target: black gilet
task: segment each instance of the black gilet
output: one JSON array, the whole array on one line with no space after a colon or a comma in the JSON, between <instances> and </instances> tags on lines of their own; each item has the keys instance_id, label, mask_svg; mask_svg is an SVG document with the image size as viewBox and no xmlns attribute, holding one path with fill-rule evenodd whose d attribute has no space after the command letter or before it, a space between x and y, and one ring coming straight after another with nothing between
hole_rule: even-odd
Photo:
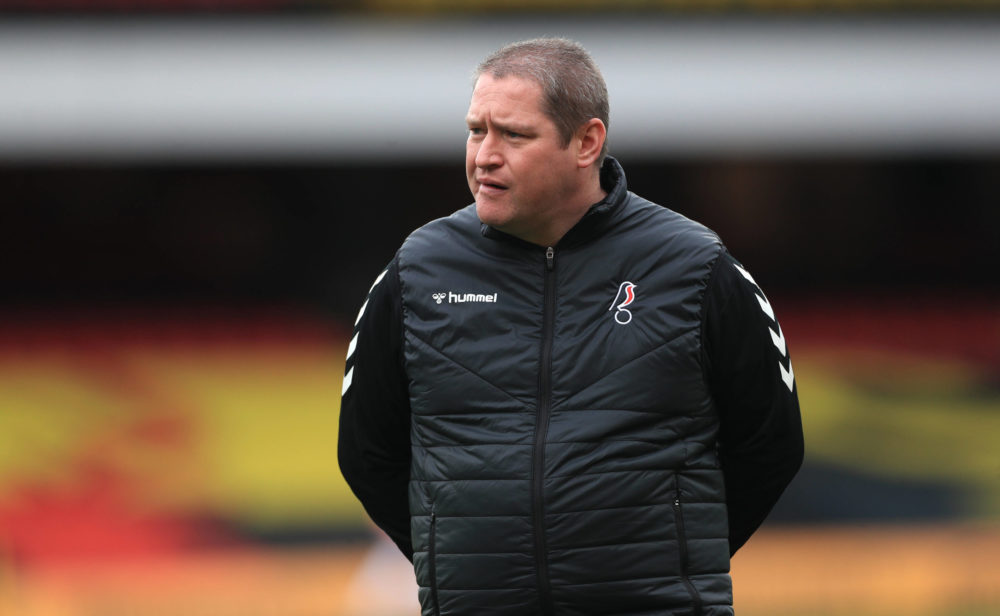
<instances>
[{"instance_id":1,"label":"black gilet","mask_svg":"<svg viewBox=\"0 0 1000 616\"><path fill-rule=\"evenodd\" d=\"M732 614L725 490L716 450L718 423L701 361L702 301L714 263L724 248L716 235L701 225L627 191L622 168L610 158L603 169L608 194L554 248L537 247L481 225L472 205L414 231L399 250L405 361L412 411L412 463L409 493L414 560L423 616Z\"/></svg>"}]
</instances>

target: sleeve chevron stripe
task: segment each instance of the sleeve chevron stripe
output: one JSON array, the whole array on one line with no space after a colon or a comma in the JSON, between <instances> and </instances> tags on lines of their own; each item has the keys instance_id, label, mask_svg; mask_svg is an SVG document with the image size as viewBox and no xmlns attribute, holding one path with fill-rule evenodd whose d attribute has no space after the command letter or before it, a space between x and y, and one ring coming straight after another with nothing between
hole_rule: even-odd
<instances>
[{"instance_id":1,"label":"sleeve chevron stripe","mask_svg":"<svg viewBox=\"0 0 1000 616\"><path fill-rule=\"evenodd\" d=\"M755 287L755 296L762 310L775 325L777 332L773 329L768 328L772 341L782 358L788 358L786 342L782 331L777 321L773 308L750 273L735 262L733 265L740 274ZM781 378L791 393L794 389L794 373L790 359L788 359L788 369L779 359L778 364Z\"/></svg>"},{"instance_id":2,"label":"sleeve chevron stripe","mask_svg":"<svg viewBox=\"0 0 1000 616\"><path fill-rule=\"evenodd\" d=\"M373 283L369 290L369 295L373 289L380 283L388 271L388 269L382 271Z\"/></svg>"},{"instance_id":3,"label":"sleeve chevron stripe","mask_svg":"<svg viewBox=\"0 0 1000 616\"><path fill-rule=\"evenodd\" d=\"M356 332L349 344L346 359L350 360L356 348L359 337L360 332Z\"/></svg>"},{"instance_id":4,"label":"sleeve chevron stripe","mask_svg":"<svg viewBox=\"0 0 1000 616\"><path fill-rule=\"evenodd\" d=\"M778 330L776 334L773 329L769 329L773 343L777 348L783 357L787 355L785 339L780 327L776 321L776 326Z\"/></svg>"},{"instance_id":5,"label":"sleeve chevron stripe","mask_svg":"<svg viewBox=\"0 0 1000 616\"><path fill-rule=\"evenodd\" d=\"M352 384L353 378L354 367L352 366L345 375L343 379L342 390L342 396L346 393Z\"/></svg>"},{"instance_id":6,"label":"sleeve chevron stripe","mask_svg":"<svg viewBox=\"0 0 1000 616\"><path fill-rule=\"evenodd\" d=\"M367 298L361 307L354 323L355 328L359 323L364 314L368 303Z\"/></svg>"},{"instance_id":7,"label":"sleeve chevron stripe","mask_svg":"<svg viewBox=\"0 0 1000 616\"><path fill-rule=\"evenodd\" d=\"M355 331L354 335L349 344L345 361L349 362L354 354L359 340L360 330L358 326L367 308L370 296L372 292L384 278L388 271L388 267L379 274L371 286L364 302L361 307L354 323ZM344 377L342 389L342 396L347 392L351 385L353 378L354 367L352 365Z\"/></svg>"},{"instance_id":8,"label":"sleeve chevron stripe","mask_svg":"<svg viewBox=\"0 0 1000 616\"><path fill-rule=\"evenodd\" d=\"M779 360L778 364L781 374L781 378L791 393L794 389L794 371L790 360L787 371L783 365Z\"/></svg>"}]
</instances>

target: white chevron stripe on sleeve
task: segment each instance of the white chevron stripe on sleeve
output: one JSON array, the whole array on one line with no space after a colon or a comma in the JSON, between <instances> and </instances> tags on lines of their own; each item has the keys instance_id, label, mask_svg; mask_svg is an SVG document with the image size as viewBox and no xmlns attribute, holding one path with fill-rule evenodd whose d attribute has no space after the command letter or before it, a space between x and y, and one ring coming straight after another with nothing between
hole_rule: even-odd
<instances>
[{"instance_id":1,"label":"white chevron stripe on sleeve","mask_svg":"<svg viewBox=\"0 0 1000 616\"><path fill-rule=\"evenodd\" d=\"M388 269L382 271L375 280L369 290L369 295L374 288L381 282L387 273ZM365 311L368 301L368 297L366 299L359 311L359 312L354 323L355 327L359 323Z\"/></svg>"},{"instance_id":2,"label":"white chevron stripe on sleeve","mask_svg":"<svg viewBox=\"0 0 1000 616\"><path fill-rule=\"evenodd\" d=\"M354 336L350 342L347 353L346 359L349 360L353 354L356 348L359 336L359 332L354 335Z\"/></svg>"},{"instance_id":3,"label":"white chevron stripe on sleeve","mask_svg":"<svg viewBox=\"0 0 1000 616\"><path fill-rule=\"evenodd\" d=\"M776 320L773 309L768 300L764 297L762 295L756 294L756 297L761 307L761 308L770 319L776 322Z\"/></svg>"},{"instance_id":4,"label":"white chevron stripe on sleeve","mask_svg":"<svg viewBox=\"0 0 1000 616\"><path fill-rule=\"evenodd\" d=\"M778 363L782 380L788 388L791 393L794 388L794 372L791 361L789 359L789 365L787 371L783 365L779 360Z\"/></svg>"},{"instance_id":5,"label":"white chevron stripe on sleeve","mask_svg":"<svg viewBox=\"0 0 1000 616\"><path fill-rule=\"evenodd\" d=\"M761 308L771 319L776 321L772 307L762 292L756 294L758 302L760 303ZM760 290L759 286L749 272L738 264L734 263L734 266L743 277Z\"/></svg>"},{"instance_id":6,"label":"white chevron stripe on sleeve","mask_svg":"<svg viewBox=\"0 0 1000 616\"><path fill-rule=\"evenodd\" d=\"M386 274L388 270L386 269L378 276L372 285L369 290L369 293L380 283Z\"/></svg>"},{"instance_id":7,"label":"white chevron stripe on sleeve","mask_svg":"<svg viewBox=\"0 0 1000 616\"><path fill-rule=\"evenodd\" d=\"M359 311L359 312L354 323L355 326L359 323L365 311L367 306L368 300L366 299Z\"/></svg>"},{"instance_id":8,"label":"white chevron stripe on sleeve","mask_svg":"<svg viewBox=\"0 0 1000 616\"><path fill-rule=\"evenodd\" d=\"M741 275L754 285L759 287L749 272L738 264L734 263L734 267L738 270Z\"/></svg>"},{"instance_id":9,"label":"white chevron stripe on sleeve","mask_svg":"<svg viewBox=\"0 0 1000 616\"><path fill-rule=\"evenodd\" d=\"M352 383L354 367L352 366L345 375L343 379L342 392L342 396L346 394Z\"/></svg>"},{"instance_id":10,"label":"white chevron stripe on sleeve","mask_svg":"<svg viewBox=\"0 0 1000 616\"><path fill-rule=\"evenodd\" d=\"M769 328L772 340L775 346L783 356L787 356L786 347L786 343L780 325L776 324L778 329L777 333L772 329Z\"/></svg>"},{"instance_id":11,"label":"white chevron stripe on sleeve","mask_svg":"<svg viewBox=\"0 0 1000 616\"><path fill-rule=\"evenodd\" d=\"M774 311L770 303L763 294L763 292L750 273L738 264L734 263L733 265L744 278L756 287L755 296L762 310L775 324L777 331L769 327L768 330L771 336L772 341L782 357L787 357L787 348L785 338L775 316ZM794 373L790 359L787 370L783 364L779 359L778 364L781 378L790 392L794 392Z\"/></svg>"}]
</instances>

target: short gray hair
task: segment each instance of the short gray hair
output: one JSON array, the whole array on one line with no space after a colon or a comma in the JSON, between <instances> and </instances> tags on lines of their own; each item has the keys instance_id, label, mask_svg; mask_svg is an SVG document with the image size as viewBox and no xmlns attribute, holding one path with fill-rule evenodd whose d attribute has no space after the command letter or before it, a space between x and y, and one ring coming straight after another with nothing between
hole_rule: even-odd
<instances>
[{"instance_id":1,"label":"short gray hair","mask_svg":"<svg viewBox=\"0 0 1000 616\"><path fill-rule=\"evenodd\" d=\"M577 129L592 118L599 118L607 128L609 124L609 100L605 80L590 54L577 42L561 38L540 38L508 44L488 56L476 69L475 78L487 73L498 79L511 76L533 80L541 86L544 112L555 124L562 139L564 147L568 145ZM607 154L608 146L606 138L599 157L600 164Z\"/></svg>"}]
</instances>

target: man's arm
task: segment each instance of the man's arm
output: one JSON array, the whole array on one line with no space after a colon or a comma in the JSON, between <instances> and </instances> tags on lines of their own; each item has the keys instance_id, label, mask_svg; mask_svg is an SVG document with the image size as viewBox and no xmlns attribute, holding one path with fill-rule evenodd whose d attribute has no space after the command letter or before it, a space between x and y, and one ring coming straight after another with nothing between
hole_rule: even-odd
<instances>
[{"instance_id":1,"label":"man's arm","mask_svg":"<svg viewBox=\"0 0 1000 616\"><path fill-rule=\"evenodd\" d=\"M761 524L802 464L804 447L801 420L793 370L784 336L766 296L746 270L725 252L717 262L706 294L703 338L709 382L720 416L719 450L726 486L730 533L730 553L734 554Z\"/></svg>"},{"instance_id":2,"label":"man's arm","mask_svg":"<svg viewBox=\"0 0 1000 616\"><path fill-rule=\"evenodd\" d=\"M408 487L410 467L410 411L406 380L402 363L402 312L396 259L393 260L372 287L356 321L347 356L340 413L338 460L343 475L371 518L397 545L407 558L412 560L408 499Z\"/></svg>"}]
</instances>

